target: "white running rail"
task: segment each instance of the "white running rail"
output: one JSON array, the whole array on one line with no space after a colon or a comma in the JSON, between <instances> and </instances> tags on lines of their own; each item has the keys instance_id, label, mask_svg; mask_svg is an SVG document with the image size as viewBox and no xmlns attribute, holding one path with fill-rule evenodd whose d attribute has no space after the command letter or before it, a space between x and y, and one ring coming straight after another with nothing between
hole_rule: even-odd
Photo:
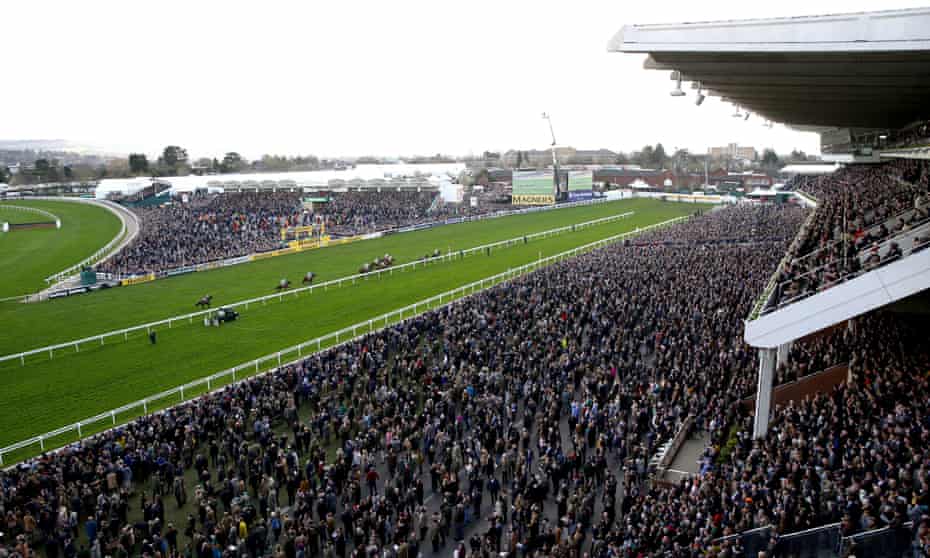
<instances>
[{"instance_id":1,"label":"white running rail","mask_svg":"<svg viewBox=\"0 0 930 558\"><path fill-rule=\"evenodd\" d=\"M50 218L56 222L60 222L60 218L56 215L50 212L40 209L27 206L11 205L4 204L0 205L0 209L4 209L17 211L38 213L42 215Z\"/></svg>"},{"instance_id":2,"label":"white running rail","mask_svg":"<svg viewBox=\"0 0 930 558\"><path fill-rule=\"evenodd\" d=\"M46 283L50 285L57 283L62 280L73 275L84 266L93 264L102 259L122 240L127 233L128 226L122 214L111 208L107 208L112 212L120 219L121 224L121 228L118 234L111 239L105 246L83 260L57 273L45 278ZM93 204L106 206L108 202L99 202L94 200ZM74 201L73 199L61 198L62 200Z\"/></svg>"},{"instance_id":3,"label":"white running rail","mask_svg":"<svg viewBox=\"0 0 930 558\"><path fill-rule=\"evenodd\" d=\"M0 449L0 465L4 464L2 456L38 445L41 452L46 450L46 441L65 435L77 433L78 438L83 438L83 428L105 422L112 428L118 425L117 415L131 413L127 419L131 419L141 410L143 414L149 414L149 405L177 396L178 400L175 404L183 403L190 396L202 395L198 390L206 387L205 393L211 392L219 380L229 379L233 383L260 373L265 365L270 364L274 367L264 372L271 372L280 367L290 365L316 352L381 330L416 316L421 313L455 301L462 297L481 291L549 265L607 245L637 234L676 223L690 216L682 216L599 240L550 256L542 258L498 274L459 287L325 335L252 360L234 367L99 414L94 416L15 443ZM285 355L297 358L285 359ZM217 385L218 390L226 385Z\"/></svg>"},{"instance_id":4,"label":"white running rail","mask_svg":"<svg viewBox=\"0 0 930 558\"><path fill-rule=\"evenodd\" d=\"M373 276L401 271L407 268L415 269L417 265L446 261L516 244L521 242L528 241L599 225L626 218L634 214L634 210L581 223L569 225L458 251L452 251L437 257L426 260L417 260L408 263L372 271L366 274L356 274L305 287L226 304L218 305L227 308L243 307L247 309L253 304L265 304L270 300L283 301L284 297L296 297L303 292L311 292L321 289L326 290L331 287ZM147 335L153 328L166 326L170 329L174 323L186 321L193 324L193 319L212 313L216 310L211 308L173 317L79 339L33 349L17 353L0 356L0 363L19 359L22 367L26 365L25 358L32 355L48 353L49 359L53 359L55 350L71 349L79 353L81 345L92 343L104 345L107 338L121 337L126 341L130 333L145 330Z\"/></svg>"}]
</instances>

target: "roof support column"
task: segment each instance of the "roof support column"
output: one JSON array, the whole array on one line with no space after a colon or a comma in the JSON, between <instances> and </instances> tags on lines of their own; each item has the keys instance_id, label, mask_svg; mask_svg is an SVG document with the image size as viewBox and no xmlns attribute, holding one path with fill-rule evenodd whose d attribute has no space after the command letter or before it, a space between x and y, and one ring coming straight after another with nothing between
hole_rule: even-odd
<instances>
[{"instance_id":1,"label":"roof support column","mask_svg":"<svg viewBox=\"0 0 930 558\"><path fill-rule=\"evenodd\" d=\"M753 431L753 437L757 439L765 437L767 431L771 406L773 383L776 361L776 348L759 348L759 370L755 406L755 413Z\"/></svg>"}]
</instances>

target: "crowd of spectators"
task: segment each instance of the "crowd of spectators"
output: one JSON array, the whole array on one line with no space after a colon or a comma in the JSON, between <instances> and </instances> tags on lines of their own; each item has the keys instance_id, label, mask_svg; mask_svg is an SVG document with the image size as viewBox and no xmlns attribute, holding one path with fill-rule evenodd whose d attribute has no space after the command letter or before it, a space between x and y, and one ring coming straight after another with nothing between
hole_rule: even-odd
<instances>
[{"instance_id":1,"label":"crowd of spectators","mask_svg":"<svg viewBox=\"0 0 930 558\"><path fill-rule=\"evenodd\" d=\"M483 214L493 209L489 206L474 208L461 204L437 203L437 192L384 191L380 192L336 192L328 194L329 202L317 205L312 212L302 206L302 194L287 192L229 193L219 194L194 193L185 204L177 201L159 206L133 208L143 222L139 236L118 254L98 267L99 271L124 275L141 274L189 266L276 249L282 247L281 228L290 226L325 225L326 234L338 236L349 236L442 220L449 217Z\"/></svg>"},{"instance_id":2,"label":"crowd of spectators","mask_svg":"<svg viewBox=\"0 0 930 558\"><path fill-rule=\"evenodd\" d=\"M827 524L839 523L842 536L889 526L908 552L916 545L916 557L930 553L930 454L927 450L930 437L930 416L926 413L930 402L930 353L925 342L925 324L914 324L892 314L874 314L857 319L855 327L842 333L848 355L836 355L849 365L849 378L828 392L788 403L775 411L765 439L752 441L751 418L742 419L734 451L700 480L684 482L656 493L656 503L672 511L669 523L691 527L684 539L703 528L725 535L772 524L778 533L789 533ZM777 537L768 542L770 555L779 556L781 542ZM680 507L683 498L689 505Z\"/></svg>"},{"instance_id":3,"label":"crowd of spectators","mask_svg":"<svg viewBox=\"0 0 930 558\"><path fill-rule=\"evenodd\" d=\"M829 175L814 177L803 177L796 182L796 188L818 199L814 217L789 253L790 259L779 274L779 287L772 302L776 304L828 288L843 279L895 260L906 250L922 248L926 243L923 237L914 238L909 247L893 243L883 252L879 251L880 243L893 236L927 223L930 216L930 164L919 160L902 159L878 165L852 165Z\"/></svg>"},{"instance_id":4,"label":"crowd of spectators","mask_svg":"<svg viewBox=\"0 0 930 558\"><path fill-rule=\"evenodd\" d=\"M300 211L300 193L275 192L271 193L194 194L187 203L176 202L160 206L132 208L141 219L140 231L135 240L113 257L98 267L99 271L122 274L138 274L193 265L278 248L281 243L280 228L300 221L303 217Z\"/></svg>"},{"instance_id":5,"label":"crowd of spectators","mask_svg":"<svg viewBox=\"0 0 930 558\"><path fill-rule=\"evenodd\" d=\"M433 192L399 191L401 192L349 192L332 194L331 200L321 211L320 215L325 216L328 232L346 235L361 234L425 222L430 219L427 212L433 204L437 193Z\"/></svg>"},{"instance_id":6,"label":"crowd of spectators","mask_svg":"<svg viewBox=\"0 0 930 558\"><path fill-rule=\"evenodd\" d=\"M332 194L332 201L319 209L318 215L325 219L328 231L341 235L356 235L433 222L438 222L448 218L477 216L497 211L508 211L517 208L509 203L500 203L493 198L482 198L475 207L468 203L443 201L437 192L405 192L349 192Z\"/></svg>"},{"instance_id":7,"label":"crowd of spectators","mask_svg":"<svg viewBox=\"0 0 930 558\"><path fill-rule=\"evenodd\" d=\"M930 142L930 121L926 120L922 120L907 127L905 129L891 132L890 136L887 140L887 146L893 148L926 147Z\"/></svg>"},{"instance_id":8,"label":"crowd of spectators","mask_svg":"<svg viewBox=\"0 0 930 558\"><path fill-rule=\"evenodd\" d=\"M565 261L287 366L119 428L0 473L0 505L5 533L0 555L32 556L36 547L49 556L333 557L410 558L429 555L552 557L728 556L734 550L716 539L751 526L772 523L785 532L848 516L850 531L916 516L928 503L927 346L915 352L911 334L865 320L852 348L852 382L836 392L777 410L768 438L754 445L739 401L755 382L756 353L743 342L743 320L799 225L801 209L741 207L710 212L651 234L649 244L618 244ZM703 476L671 487L649 483L649 459L690 415L697 430L711 432L710 467ZM717 451L733 424L740 426L736 450L724 461ZM707 239L732 237L739 230L740 243L712 243Z\"/></svg>"},{"instance_id":9,"label":"crowd of spectators","mask_svg":"<svg viewBox=\"0 0 930 558\"><path fill-rule=\"evenodd\" d=\"M673 228L647 232L636 237L630 244L649 244L654 242L692 244L783 242L790 241L808 214L808 209L795 205L780 206L772 205L740 204L726 208L718 207L711 211L725 211L726 219L711 219L689 220Z\"/></svg>"}]
</instances>

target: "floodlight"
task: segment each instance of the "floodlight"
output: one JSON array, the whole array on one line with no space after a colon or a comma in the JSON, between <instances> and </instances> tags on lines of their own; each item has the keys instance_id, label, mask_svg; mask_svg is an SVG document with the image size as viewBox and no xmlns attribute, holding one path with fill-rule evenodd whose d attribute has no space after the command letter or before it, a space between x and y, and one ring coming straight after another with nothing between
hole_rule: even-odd
<instances>
[{"instance_id":1,"label":"floodlight","mask_svg":"<svg viewBox=\"0 0 930 558\"><path fill-rule=\"evenodd\" d=\"M678 97L685 96L685 92L681 88L681 73L678 71L674 71L673 75L676 80L676 87L669 94L674 97Z\"/></svg>"},{"instance_id":2,"label":"floodlight","mask_svg":"<svg viewBox=\"0 0 930 558\"><path fill-rule=\"evenodd\" d=\"M705 96L702 92L701 90L702 86L701 82L698 82L698 90L696 95L695 104L696 106L700 106L703 102L705 98Z\"/></svg>"}]
</instances>

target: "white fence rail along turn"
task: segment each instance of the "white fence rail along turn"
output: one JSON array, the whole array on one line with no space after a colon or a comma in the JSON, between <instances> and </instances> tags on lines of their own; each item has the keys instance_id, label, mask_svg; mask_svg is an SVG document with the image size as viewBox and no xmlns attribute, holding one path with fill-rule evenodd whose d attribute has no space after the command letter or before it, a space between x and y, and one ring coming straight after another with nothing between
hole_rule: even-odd
<instances>
[{"instance_id":1,"label":"white fence rail along turn","mask_svg":"<svg viewBox=\"0 0 930 558\"><path fill-rule=\"evenodd\" d=\"M121 228L118 234L111 239L107 244L82 261L46 278L45 280L47 284L54 284L74 274L84 267L95 263L107 255L124 237L127 233L127 224L119 212L113 211L120 218L121 224ZM107 204L113 202L99 202Z\"/></svg>"},{"instance_id":2,"label":"white fence rail along turn","mask_svg":"<svg viewBox=\"0 0 930 558\"><path fill-rule=\"evenodd\" d=\"M581 223L565 226L457 251L452 251L436 257L371 271L366 274L356 274L309 286L222 305L227 308L236 308L243 307L248 309L250 305L276 299L282 302L285 297L295 297L304 292L311 293L315 290L326 289L370 277L411 269L431 263L442 262L524 242L570 232L619 220L634 215L634 210ZM55 350L70 349L79 352L80 346L91 343L103 345L108 338L121 337L126 340L130 334L144 330L147 334L154 328L166 326L170 328L177 322L187 321L192 324L194 319L213 313L216 309L205 309L123 329L111 331L88 337L33 349L14 354L0 356L0 363L18 359L23 367L26 363L26 357L46 353L53 360Z\"/></svg>"},{"instance_id":3,"label":"white fence rail along turn","mask_svg":"<svg viewBox=\"0 0 930 558\"><path fill-rule=\"evenodd\" d=\"M51 212L40 209L27 206L8 205L4 204L0 206L1 209L17 211L31 213L37 213L44 216L49 218L53 221L57 223L59 222L59 217Z\"/></svg>"},{"instance_id":4,"label":"white fence rail along turn","mask_svg":"<svg viewBox=\"0 0 930 558\"><path fill-rule=\"evenodd\" d=\"M618 234L540 259L492 276L459 287L325 335L275 352L208 376L59 428L10 445L0 449L0 465L4 465L4 456L14 452L36 446L42 451L46 451L46 441L67 434L76 434L81 439L86 427L106 422L112 428L119 424L117 416L131 412L130 418L140 413L148 414L150 405L178 396L177 404L186 401L190 395L203 395L200 391L205 387L207 392L224 387L223 381L234 383L261 372L264 365L274 365L266 373L298 361L319 351L383 329L427 311L539 269L546 266L616 242L625 238L653 229L667 226L689 218L682 216L624 233ZM286 361L285 356L292 358Z\"/></svg>"}]
</instances>

